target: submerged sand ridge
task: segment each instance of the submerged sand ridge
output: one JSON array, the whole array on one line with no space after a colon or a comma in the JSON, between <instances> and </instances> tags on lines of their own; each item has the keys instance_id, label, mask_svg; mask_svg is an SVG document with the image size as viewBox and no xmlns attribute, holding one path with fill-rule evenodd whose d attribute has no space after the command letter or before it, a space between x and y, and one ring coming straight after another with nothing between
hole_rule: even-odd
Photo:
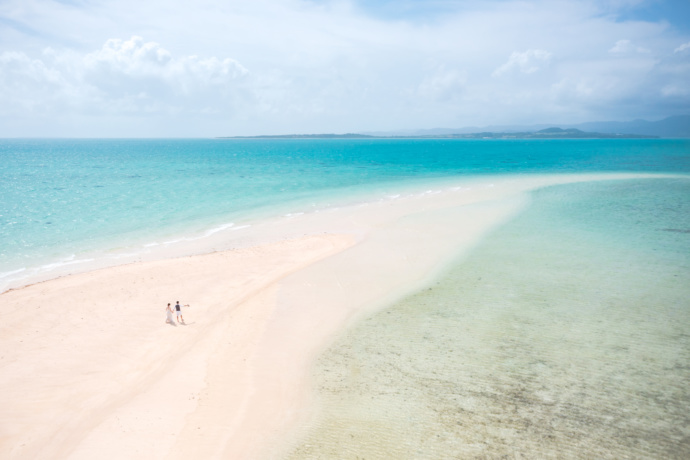
<instances>
[{"instance_id":1,"label":"submerged sand ridge","mask_svg":"<svg viewBox=\"0 0 690 460\"><path fill-rule=\"evenodd\" d=\"M0 405L0 456L6 458L259 458L281 450L282 438L312 417L308 394L309 370L312 360L334 334L363 315L419 289L461 253L476 244L486 232L520 211L526 205L524 191L555 183L599 179L603 176L545 176L535 177L488 179L462 187L443 188L390 200L356 205L260 225L234 234L242 248L211 254L125 265L43 282L0 295L3 322L0 328ZM177 300L193 305L184 311L187 326L164 325L164 304Z\"/></svg>"},{"instance_id":2,"label":"submerged sand ridge","mask_svg":"<svg viewBox=\"0 0 690 460\"><path fill-rule=\"evenodd\" d=\"M690 239L663 234L669 222L683 228L690 224L689 181L666 181L663 196L650 181L631 181L618 184L581 184L538 191L533 206L496 231L434 283L372 315L346 332L319 358L313 376L321 410L309 424L309 430L289 452L289 459L344 458L386 459L391 458L445 459L467 458L687 458L690 454L690 336L685 332L690 319L690 288L686 282L690 269Z\"/></svg>"}]
</instances>

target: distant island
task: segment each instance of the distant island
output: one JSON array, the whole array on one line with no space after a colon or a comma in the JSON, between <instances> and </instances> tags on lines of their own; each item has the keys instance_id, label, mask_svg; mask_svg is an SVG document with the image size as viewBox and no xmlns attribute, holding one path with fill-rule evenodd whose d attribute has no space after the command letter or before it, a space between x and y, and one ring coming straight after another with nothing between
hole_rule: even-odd
<instances>
[{"instance_id":1,"label":"distant island","mask_svg":"<svg viewBox=\"0 0 690 460\"><path fill-rule=\"evenodd\" d=\"M533 132L489 132L434 134L416 135L375 135L351 133L343 134L300 134L245 136L219 137L219 139L619 139L642 138L658 138L659 136L636 134L617 134L593 132L585 132L575 128L565 129L553 127Z\"/></svg>"},{"instance_id":2,"label":"distant island","mask_svg":"<svg viewBox=\"0 0 690 460\"><path fill-rule=\"evenodd\" d=\"M644 138L690 138L690 115L675 115L656 121L636 120L624 122L612 121L582 123L574 125L558 125L554 123L535 125L505 125L477 127L446 128L349 133L345 134L298 134L220 137L223 139L599 139Z\"/></svg>"}]
</instances>

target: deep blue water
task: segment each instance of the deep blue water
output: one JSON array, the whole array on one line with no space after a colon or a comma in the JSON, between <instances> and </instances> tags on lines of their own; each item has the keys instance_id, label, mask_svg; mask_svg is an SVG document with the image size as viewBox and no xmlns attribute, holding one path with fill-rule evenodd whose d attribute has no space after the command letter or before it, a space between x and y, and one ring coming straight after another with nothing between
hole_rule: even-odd
<instances>
[{"instance_id":1,"label":"deep blue water","mask_svg":"<svg viewBox=\"0 0 690 460\"><path fill-rule=\"evenodd\" d=\"M398 191L402 187L437 179L492 174L564 173L579 172L651 172L690 173L690 140L300 140L68 140L35 139L29 140L0 140L0 283L5 275L48 264L69 262L84 252L141 245L164 238L228 226L290 212L301 212L343 201L356 194L374 196Z\"/></svg>"}]
</instances>

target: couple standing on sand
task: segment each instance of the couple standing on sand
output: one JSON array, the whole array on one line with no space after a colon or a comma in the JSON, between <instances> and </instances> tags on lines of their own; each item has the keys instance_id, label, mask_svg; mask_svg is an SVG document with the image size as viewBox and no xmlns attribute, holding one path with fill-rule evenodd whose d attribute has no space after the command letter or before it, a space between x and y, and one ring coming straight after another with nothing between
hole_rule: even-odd
<instances>
[{"instance_id":1,"label":"couple standing on sand","mask_svg":"<svg viewBox=\"0 0 690 460\"><path fill-rule=\"evenodd\" d=\"M173 311L169 302L166 308L166 323L174 324L173 317ZM177 318L177 322L184 324L184 320L181 311L181 306L178 300L175 305L175 309ZM186 304L185 307L189 307L189 304Z\"/></svg>"}]
</instances>

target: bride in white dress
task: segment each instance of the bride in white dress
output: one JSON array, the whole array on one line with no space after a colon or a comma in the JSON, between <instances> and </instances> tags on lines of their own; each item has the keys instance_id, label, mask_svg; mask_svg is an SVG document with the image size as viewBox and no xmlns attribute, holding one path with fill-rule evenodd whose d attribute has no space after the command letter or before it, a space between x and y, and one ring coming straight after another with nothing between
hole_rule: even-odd
<instances>
[{"instance_id":1,"label":"bride in white dress","mask_svg":"<svg viewBox=\"0 0 690 460\"><path fill-rule=\"evenodd\" d=\"M169 304L168 302L166 309L166 323L169 323L174 325L173 317L173 313L170 302Z\"/></svg>"}]
</instances>

